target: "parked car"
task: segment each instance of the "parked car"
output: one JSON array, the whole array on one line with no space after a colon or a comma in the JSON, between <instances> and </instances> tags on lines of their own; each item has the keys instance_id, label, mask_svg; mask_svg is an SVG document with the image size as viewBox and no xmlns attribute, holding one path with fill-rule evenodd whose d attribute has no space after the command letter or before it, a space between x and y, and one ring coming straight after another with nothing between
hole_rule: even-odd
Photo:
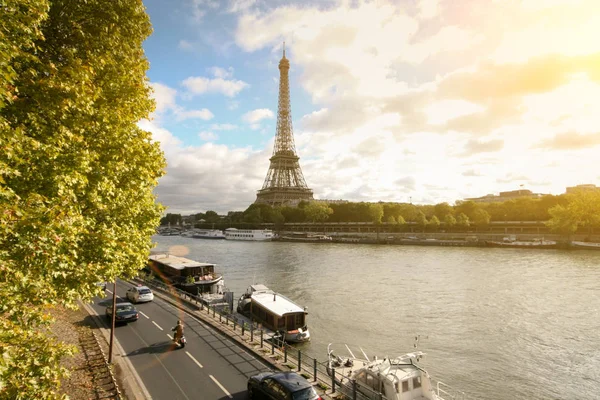
<instances>
[{"instance_id":1,"label":"parked car","mask_svg":"<svg viewBox=\"0 0 600 400\"><path fill-rule=\"evenodd\" d=\"M136 303L152 301L154 297L152 291L148 287L144 286L137 286L133 287L126 292L126 298L132 302L132 303Z\"/></svg>"},{"instance_id":2,"label":"parked car","mask_svg":"<svg viewBox=\"0 0 600 400\"><path fill-rule=\"evenodd\" d=\"M134 305L128 302L123 302L121 303L117 303L116 306L115 322L122 322L126 323L138 320L139 316L138 312ZM106 307L106 317L108 320L112 320L112 305Z\"/></svg>"},{"instance_id":3,"label":"parked car","mask_svg":"<svg viewBox=\"0 0 600 400\"><path fill-rule=\"evenodd\" d=\"M107 291L106 290L107 287L106 282L98 282L97 281L96 286L102 287L103 291Z\"/></svg>"},{"instance_id":4,"label":"parked car","mask_svg":"<svg viewBox=\"0 0 600 400\"><path fill-rule=\"evenodd\" d=\"M294 400L322 400L310 382L296 372L265 372L250 377L248 381L248 398L253 399Z\"/></svg>"}]
</instances>

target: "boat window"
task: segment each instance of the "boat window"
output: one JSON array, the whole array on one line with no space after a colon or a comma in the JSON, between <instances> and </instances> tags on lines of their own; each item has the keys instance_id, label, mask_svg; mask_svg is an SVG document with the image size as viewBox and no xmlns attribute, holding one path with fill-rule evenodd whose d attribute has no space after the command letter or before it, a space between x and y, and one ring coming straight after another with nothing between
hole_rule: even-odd
<instances>
[{"instance_id":1,"label":"boat window","mask_svg":"<svg viewBox=\"0 0 600 400\"><path fill-rule=\"evenodd\" d=\"M421 386L421 377L419 376L413 378L413 389L420 388Z\"/></svg>"},{"instance_id":2,"label":"boat window","mask_svg":"<svg viewBox=\"0 0 600 400\"><path fill-rule=\"evenodd\" d=\"M403 381L402 382L402 392L408 392L409 390L409 381L407 380Z\"/></svg>"},{"instance_id":3,"label":"boat window","mask_svg":"<svg viewBox=\"0 0 600 400\"><path fill-rule=\"evenodd\" d=\"M366 383L369 387L373 388L374 380L373 376L369 374L366 377Z\"/></svg>"},{"instance_id":4,"label":"boat window","mask_svg":"<svg viewBox=\"0 0 600 400\"><path fill-rule=\"evenodd\" d=\"M365 371L361 371L357 376L356 380L357 379L359 381L366 382L366 375Z\"/></svg>"}]
</instances>

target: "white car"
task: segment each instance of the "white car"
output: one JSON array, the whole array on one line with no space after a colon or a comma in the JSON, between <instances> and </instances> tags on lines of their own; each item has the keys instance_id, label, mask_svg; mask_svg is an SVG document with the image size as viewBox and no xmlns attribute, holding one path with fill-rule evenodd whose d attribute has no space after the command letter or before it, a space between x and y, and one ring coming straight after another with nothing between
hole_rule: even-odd
<instances>
[{"instance_id":1,"label":"white car","mask_svg":"<svg viewBox=\"0 0 600 400\"><path fill-rule=\"evenodd\" d=\"M145 302L152 301L154 297L152 291L148 287L144 286L137 286L133 287L126 292L126 298L132 302L135 303Z\"/></svg>"}]
</instances>

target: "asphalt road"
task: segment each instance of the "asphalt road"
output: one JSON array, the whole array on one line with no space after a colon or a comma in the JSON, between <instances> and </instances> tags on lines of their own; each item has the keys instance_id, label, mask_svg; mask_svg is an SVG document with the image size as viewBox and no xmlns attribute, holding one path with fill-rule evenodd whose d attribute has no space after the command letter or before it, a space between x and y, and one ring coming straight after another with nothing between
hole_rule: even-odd
<instances>
[{"instance_id":1,"label":"asphalt road","mask_svg":"<svg viewBox=\"0 0 600 400\"><path fill-rule=\"evenodd\" d=\"M155 296L152 302L136 304L140 316L138 321L116 326L115 336L139 375L153 399L180 399L184 400L199 399L247 399L246 389L248 376L270 369L267 365L209 326ZM187 341L186 348L180 349L173 344L171 328L175 326L178 318L184 321L184 334ZM105 310L112 302L112 285L108 285L105 299L97 299L92 306L104 320L107 326L111 325L105 318ZM125 300L125 292L132 285L118 281L117 288L118 302Z\"/></svg>"}]
</instances>

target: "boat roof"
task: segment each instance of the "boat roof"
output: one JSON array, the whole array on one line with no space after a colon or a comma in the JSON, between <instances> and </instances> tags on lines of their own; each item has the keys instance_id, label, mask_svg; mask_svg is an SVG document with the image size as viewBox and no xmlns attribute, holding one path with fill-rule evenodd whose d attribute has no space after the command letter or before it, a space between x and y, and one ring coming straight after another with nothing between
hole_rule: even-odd
<instances>
[{"instance_id":1,"label":"boat roof","mask_svg":"<svg viewBox=\"0 0 600 400\"><path fill-rule=\"evenodd\" d=\"M365 369L377 374L384 376L393 375L397 377L401 381L412 377L421 375L423 370L409 360L411 359L404 359L400 358L394 359L384 358L384 359L371 362Z\"/></svg>"},{"instance_id":2,"label":"boat roof","mask_svg":"<svg viewBox=\"0 0 600 400\"><path fill-rule=\"evenodd\" d=\"M204 267L215 266L215 264L209 263L199 262L191 260L181 257L171 255L167 253L163 253L161 254L154 254L149 256L149 259L154 261L168 266L175 269L182 270L186 268L197 267Z\"/></svg>"},{"instance_id":3,"label":"boat roof","mask_svg":"<svg viewBox=\"0 0 600 400\"><path fill-rule=\"evenodd\" d=\"M256 292L252 294L251 298L253 302L255 302L275 314L281 317L282 316L289 313L305 313L304 309L287 298L286 297L272 291L266 292ZM262 286L266 288L264 285L252 285L255 286Z\"/></svg>"}]
</instances>

